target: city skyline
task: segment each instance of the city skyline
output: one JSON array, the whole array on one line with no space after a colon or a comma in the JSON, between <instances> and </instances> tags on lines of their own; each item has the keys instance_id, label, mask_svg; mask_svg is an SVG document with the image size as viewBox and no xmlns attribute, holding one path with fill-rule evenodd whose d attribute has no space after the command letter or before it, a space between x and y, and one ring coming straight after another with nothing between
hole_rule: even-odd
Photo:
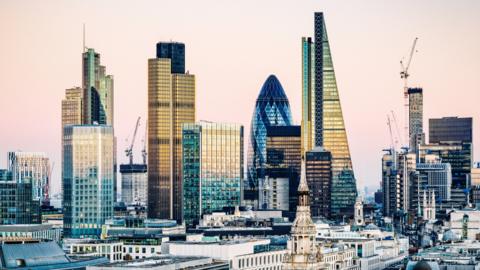
<instances>
[{"instance_id":1,"label":"city skyline","mask_svg":"<svg viewBox=\"0 0 480 270\"><path fill-rule=\"evenodd\" d=\"M478 86L480 81L477 75L480 65L471 59L478 59L480 40L473 27L463 29L461 25L473 25L480 22L474 15L480 4L469 0L470 8L455 6L446 2L430 10L425 3L415 4L416 10L395 4L383 7L379 1L367 1L360 11L367 11L369 7L376 7L379 14L370 17L366 14L355 14L355 25L342 23L342 19L352 16L355 5L333 7L330 2L321 5L309 0L304 6L295 8L281 1L277 13L268 9L268 3L257 4L258 10L249 10L256 6L251 1L242 5L218 3L210 14L213 18L199 20L187 19L188 13L195 11L195 4L181 14L186 21L168 23L155 17L155 13L144 7L134 11L144 13L146 18L141 20L126 13L127 4L120 2L118 10L113 10L111 21L93 18L98 13L88 16L78 15L73 8L86 9L93 3L57 5L65 12L62 16L74 16L70 21L60 18L64 25L55 25L57 19L43 20L54 12L47 9L54 1L38 4L32 2L22 15L19 11L23 4L6 1L0 5L0 32L4 33L5 41L1 43L0 86L3 95L0 110L6 128L0 140L0 167L6 167L6 151L45 151L54 163L52 193L60 192L61 166L61 102L65 89L81 85L82 22L87 24L86 44L102 55L102 63L115 78L115 133L118 139L117 160L118 165L127 161L123 153L136 118L146 119L147 107L147 86L146 63L154 54L154 44L172 39L186 44L186 65L196 77L197 88L198 120L206 120L240 123L246 127L245 134L249 134L250 119L259 89L268 75L276 74L281 82L290 101L294 123L301 124L301 36L313 36L312 26L313 12L323 11L328 22L329 37L353 163L359 191L366 185L371 189L378 187L381 179L381 150L389 146L389 139L386 115L392 110L396 111L399 128L403 127L403 92L398 61L407 54L414 37L419 36L419 47L412 64L410 86L424 88L424 120L449 116L474 117L474 145L478 140L479 128L477 123L480 110L474 104L480 97ZM236 9L253 12L248 17L259 27L248 33L235 28L246 29L243 18L237 15L230 17L225 14ZM448 9L455 7L463 12L454 19L439 21ZM240 56L231 55L231 61L225 61L225 53L235 54L235 50L244 50L240 55L254 55L253 59L244 59ZM225 30L230 26L248 42L238 40ZM141 159L140 150L141 144L137 142L134 153L137 161ZM387 31L385 26L379 26L384 20L392 25L393 31ZM160 25L155 31L146 26L153 21ZM133 20L132 26L121 21L123 15ZM224 26L215 28L214 19L222 19ZM479 149L474 147L474 161L479 161ZM462 41L455 38L454 29L461 32ZM23 47L26 42L36 44L35 49ZM450 103L461 92L461 102ZM98 8L99 12L109 7L103 3ZM271 50L272 44L257 43L283 43ZM403 17L396 15L390 18L397 8ZM260 18L265 11L271 20ZM34 7L40 8L39 14L32 14ZM224 100L240 100L226 105ZM202 32L204 36L199 36L191 27ZM124 27L130 37L124 37ZM448 42L444 42L446 36L452 37ZM48 102L42 107L38 101ZM245 141L244 152L249 151ZM387 92L389 97L379 97ZM140 131L145 128L145 120Z\"/></svg>"}]
</instances>

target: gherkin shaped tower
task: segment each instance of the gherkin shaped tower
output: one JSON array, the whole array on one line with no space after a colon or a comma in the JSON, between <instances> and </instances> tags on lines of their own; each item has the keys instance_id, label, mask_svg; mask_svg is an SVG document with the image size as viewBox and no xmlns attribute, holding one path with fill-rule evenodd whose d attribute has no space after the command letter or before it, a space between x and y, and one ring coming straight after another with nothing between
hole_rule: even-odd
<instances>
[{"instance_id":1,"label":"gherkin shaped tower","mask_svg":"<svg viewBox=\"0 0 480 270\"><path fill-rule=\"evenodd\" d=\"M292 125L292 120L289 102L281 84L275 75L270 75L265 82L256 101L256 105L253 114L251 123L250 136L247 164L247 181L245 187L245 191L244 198L247 203L252 204L258 200L258 180L264 176L266 157L266 139L267 127L272 126L287 126Z\"/></svg>"}]
</instances>

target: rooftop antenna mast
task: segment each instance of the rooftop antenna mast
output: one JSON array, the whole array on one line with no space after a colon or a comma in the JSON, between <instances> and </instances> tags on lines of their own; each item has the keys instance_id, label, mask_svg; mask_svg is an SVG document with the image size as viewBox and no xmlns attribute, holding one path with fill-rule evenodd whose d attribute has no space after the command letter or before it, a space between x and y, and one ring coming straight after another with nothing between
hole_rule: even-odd
<instances>
[{"instance_id":1,"label":"rooftop antenna mast","mask_svg":"<svg viewBox=\"0 0 480 270\"><path fill-rule=\"evenodd\" d=\"M83 52L87 51L86 50L86 41L85 43L86 38L86 34L85 23L83 23Z\"/></svg>"}]
</instances>

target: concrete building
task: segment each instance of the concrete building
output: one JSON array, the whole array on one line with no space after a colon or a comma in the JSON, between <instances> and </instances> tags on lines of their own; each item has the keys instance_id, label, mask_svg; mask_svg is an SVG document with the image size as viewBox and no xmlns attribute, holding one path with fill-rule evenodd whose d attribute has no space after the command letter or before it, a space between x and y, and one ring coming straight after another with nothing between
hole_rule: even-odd
<instances>
[{"instance_id":1,"label":"concrete building","mask_svg":"<svg viewBox=\"0 0 480 270\"><path fill-rule=\"evenodd\" d=\"M480 211L472 209L467 208L462 210L454 210L449 213L449 221L446 223L445 228L450 230L461 239L475 240L479 239L480 235Z\"/></svg>"},{"instance_id":2,"label":"concrete building","mask_svg":"<svg viewBox=\"0 0 480 270\"><path fill-rule=\"evenodd\" d=\"M182 123L195 123L195 76L181 68L184 64L184 43L167 43L159 42L157 46L157 58L148 59L148 122L147 126L148 142L148 206L148 218L174 219L180 221L182 216ZM171 53L162 53L161 51L164 46L179 49L171 50Z\"/></svg>"},{"instance_id":3,"label":"concrete building","mask_svg":"<svg viewBox=\"0 0 480 270\"><path fill-rule=\"evenodd\" d=\"M50 240L57 242L60 242L62 233L60 228L57 228L52 225L48 224L21 224L19 225L0 225L0 238L7 240L29 239Z\"/></svg>"},{"instance_id":4,"label":"concrete building","mask_svg":"<svg viewBox=\"0 0 480 270\"><path fill-rule=\"evenodd\" d=\"M109 126L97 125L71 125L64 128L64 148L63 187L64 193L63 202L64 224L64 233L66 237L75 238L80 238L99 237L101 232L101 228L105 221L113 217L114 189L114 145L113 128Z\"/></svg>"},{"instance_id":5,"label":"concrete building","mask_svg":"<svg viewBox=\"0 0 480 270\"><path fill-rule=\"evenodd\" d=\"M136 205L147 206L147 198L148 194L147 189L148 185L147 164L121 164L120 167L121 178L122 188L122 192L121 201L127 205Z\"/></svg>"}]
</instances>

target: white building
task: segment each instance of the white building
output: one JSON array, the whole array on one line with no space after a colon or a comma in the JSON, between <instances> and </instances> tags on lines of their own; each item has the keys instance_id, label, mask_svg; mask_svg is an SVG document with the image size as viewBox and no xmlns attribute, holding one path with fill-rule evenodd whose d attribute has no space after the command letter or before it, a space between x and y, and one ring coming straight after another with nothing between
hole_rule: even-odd
<instances>
[{"instance_id":1,"label":"white building","mask_svg":"<svg viewBox=\"0 0 480 270\"><path fill-rule=\"evenodd\" d=\"M262 251L258 251L270 245L270 239L251 239L249 240L237 240L227 241L205 242L167 242L162 244L162 253L178 256L201 256L210 257L217 260L228 261L232 270L243 269L250 269L254 270L259 269L272 270L281 269L283 258L288 251L284 249L278 250Z\"/></svg>"},{"instance_id":2,"label":"white building","mask_svg":"<svg viewBox=\"0 0 480 270\"><path fill-rule=\"evenodd\" d=\"M289 183L290 179L287 177L279 177L267 176L260 182L262 183L261 187L259 191L259 199L261 203L261 209L274 209L288 211L289 209Z\"/></svg>"},{"instance_id":3,"label":"white building","mask_svg":"<svg viewBox=\"0 0 480 270\"><path fill-rule=\"evenodd\" d=\"M147 172L147 164L120 164L121 181L122 185L121 196L123 202L127 205L138 205L147 206L147 183L148 179Z\"/></svg>"},{"instance_id":4,"label":"white building","mask_svg":"<svg viewBox=\"0 0 480 270\"><path fill-rule=\"evenodd\" d=\"M54 241L59 242L61 238L61 229L49 224L21 224L17 225L0 225L0 238L13 240L21 238L34 239L40 239L44 240L46 239Z\"/></svg>"},{"instance_id":5,"label":"white building","mask_svg":"<svg viewBox=\"0 0 480 270\"><path fill-rule=\"evenodd\" d=\"M461 239L476 240L478 235L480 235L480 211L473 209L464 209L462 210L454 210L449 213L450 221L446 225L447 228L451 230L454 234L459 235Z\"/></svg>"}]
</instances>

